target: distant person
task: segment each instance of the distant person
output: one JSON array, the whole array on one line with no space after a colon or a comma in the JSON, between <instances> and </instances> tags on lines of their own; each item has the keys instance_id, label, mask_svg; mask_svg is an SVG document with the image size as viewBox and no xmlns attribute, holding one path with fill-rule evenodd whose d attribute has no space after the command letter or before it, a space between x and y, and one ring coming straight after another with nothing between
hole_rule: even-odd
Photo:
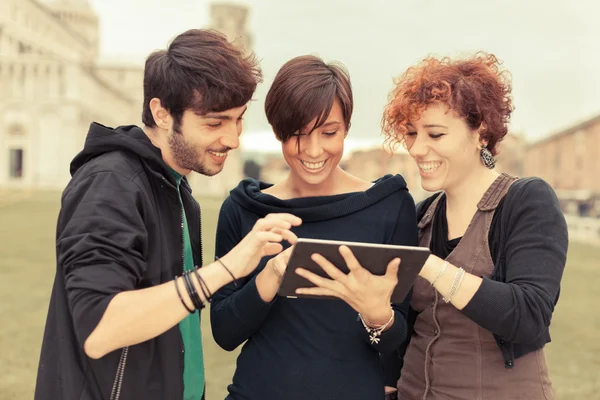
<instances>
[{"instance_id":1,"label":"distant person","mask_svg":"<svg viewBox=\"0 0 600 400\"><path fill-rule=\"evenodd\" d=\"M244 343L229 392L227 400L295 400L324 399L363 400L384 398L384 379L378 354L393 351L405 340L407 332L406 316L409 298L402 304L391 304L391 294L397 282L398 260L390 262L386 276L368 277L350 272L347 286L340 286L340 295L345 301L314 299L290 299L277 296L278 287L290 255L289 248L276 257L263 259L259 267L238 285L228 284L214 294L211 306L211 323L215 341L226 350L233 350ZM282 146L282 153L290 169L284 180L274 184L248 179L243 180L224 202L219 218L216 241L216 256L225 255L238 246L257 221L270 213L292 213L302 219L303 225L293 229L298 237L413 245L417 244L416 208L402 176L387 175L371 183L344 172L339 166L353 111L353 99L350 78L342 66L335 63L327 64L315 56L301 56L288 61L279 71L266 97L266 116ZM351 253L343 252L351 268L357 263ZM378 344L370 340L370 332L381 333Z\"/></svg>"},{"instance_id":2,"label":"distant person","mask_svg":"<svg viewBox=\"0 0 600 400\"><path fill-rule=\"evenodd\" d=\"M193 197L185 176L192 171L211 176L221 172L229 151L238 147L243 115L262 75L253 56L245 56L219 33L203 30L190 30L176 37L167 49L152 53L145 62L144 81L143 127L123 126L113 129L92 123L83 151L71 163L72 179L63 193L56 238L57 268L43 341L34 399L98 399L173 399L198 400L204 397L205 385L199 310L217 289L250 273L262 257L279 253L282 239L294 242L295 237L289 228L300 223L299 219L288 214L265 215L256 221L240 241L217 261L203 266L199 205Z\"/></svg>"},{"instance_id":3,"label":"distant person","mask_svg":"<svg viewBox=\"0 0 600 400\"><path fill-rule=\"evenodd\" d=\"M568 246L567 226L554 190L540 178L518 178L494 171L498 143L506 135L509 118L512 111L511 88L507 74L494 55L481 53L465 59L429 58L407 70L397 82L383 116L383 127L390 143L403 143L419 167L423 189L435 193L418 206L420 245L430 247L432 254L414 285L410 319L414 324L397 385L399 399L555 399L555 393L552 387L544 354L544 345L550 341L549 326L558 299ZM396 386L405 348L400 348L397 355L387 358L387 385Z\"/></svg>"}]
</instances>

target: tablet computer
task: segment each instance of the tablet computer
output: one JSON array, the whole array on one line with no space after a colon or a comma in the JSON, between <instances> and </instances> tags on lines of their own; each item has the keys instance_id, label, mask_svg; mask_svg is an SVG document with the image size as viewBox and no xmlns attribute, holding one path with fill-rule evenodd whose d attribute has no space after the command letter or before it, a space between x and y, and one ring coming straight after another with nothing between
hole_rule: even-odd
<instances>
[{"instance_id":1,"label":"tablet computer","mask_svg":"<svg viewBox=\"0 0 600 400\"><path fill-rule=\"evenodd\" d=\"M327 299L333 297L325 296L301 295L296 293L297 288L315 287L312 283L296 273L296 269L301 267L323 277L330 279L323 269L310 258L312 254L317 253L323 256L344 273L350 272L342 256L339 251L339 247L343 245L348 246L361 265L375 275L384 275L390 261L397 257L401 259L398 274L398 283L392 295L392 303L401 303L406 297L419 273L430 254L430 250L424 247L420 247L340 241L299 238L294 246L285 272L282 278L278 291L278 295L290 298L314 298Z\"/></svg>"}]
</instances>

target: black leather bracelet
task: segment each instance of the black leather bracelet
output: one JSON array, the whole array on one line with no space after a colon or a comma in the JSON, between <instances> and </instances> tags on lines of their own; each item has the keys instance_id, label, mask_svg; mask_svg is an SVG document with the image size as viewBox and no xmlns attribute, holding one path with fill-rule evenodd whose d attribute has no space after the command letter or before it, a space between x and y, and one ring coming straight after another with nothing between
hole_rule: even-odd
<instances>
[{"instance_id":1,"label":"black leather bracelet","mask_svg":"<svg viewBox=\"0 0 600 400\"><path fill-rule=\"evenodd\" d=\"M179 277L177 275L174 280L175 288L176 286L176 291L181 302L187 311L191 314L195 311L194 310L190 309L186 303L185 302L181 294L180 290L178 286L177 281Z\"/></svg>"},{"instance_id":2,"label":"black leather bracelet","mask_svg":"<svg viewBox=\"0 0 600 400\"><path fill-rule=\"evenodd\" d=\"M229 274L232 277L233 281L235 287L238 287L238 283L237 280L233 274L221 260L219 257L215 256L215 260L220 263L223 267Z\"/></svg>"},{"instance_id":3,"label":"black leather bracelet","mask_svg":"<svg viewBox=\"0 0 600 400\"><path fill-rule=\"evenodd\" d=\"M199 285L206 300L206 301L210 302L210 299L212 295L205 282L201 276L198 271L198 270L197 266L193 271L195 275ZM206 290L205 288L206 285Z\"/></svg>"},{"instance_id":4,"label":"black leather bracelet","mask_svg":"<svg viewBox=\"0 0 600 400\"><path fill-rule=\"evenodd\" d=\"M189 275L191 271L186 271L183 275L187 290L189 295L196 310L201 309L202 305L201 299L199 297L195 287L192 282Z\"/></svg>"}]
</instances>

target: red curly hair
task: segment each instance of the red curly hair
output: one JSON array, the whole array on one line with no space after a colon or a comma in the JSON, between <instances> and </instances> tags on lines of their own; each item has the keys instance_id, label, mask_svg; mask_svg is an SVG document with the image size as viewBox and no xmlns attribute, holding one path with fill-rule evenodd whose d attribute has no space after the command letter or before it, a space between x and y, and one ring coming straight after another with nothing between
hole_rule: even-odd
<instances>
[{"instance_id":1,"label":"red curly hair","mask_svg":"<svg viewBox=\"0 0 600 400\"><path fill-rule=\"evenodd\" d=\"M427 106L435 102L445 103L464 120L473 131L481 128L481 138L488 141L487 147L494 156L497 152L496 145L507 133L507 127L513 107L511 96L511 85L509 72L501 68L501 64L494 54L478 53L466 59L454 59L447 57L440 59L428 57L419 64L410 68L399 78L395 80L395 87L391 94L382 119L382 129L386 138L385 142L393 150L399 143L403 145L408 123L417 119Z\"/></svg>"}]
</instances>

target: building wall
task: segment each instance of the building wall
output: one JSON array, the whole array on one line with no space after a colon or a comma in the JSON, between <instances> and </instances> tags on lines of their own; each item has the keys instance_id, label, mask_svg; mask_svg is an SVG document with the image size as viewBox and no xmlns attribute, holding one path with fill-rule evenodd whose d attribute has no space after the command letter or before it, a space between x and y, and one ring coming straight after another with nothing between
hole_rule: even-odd
<instances>
[{"instance_id":1,"label":"building wall","mask_svg":"<svg viewBox=\"0 0 600 400\"><path fill-rule=\"evenodd\" d=\"M98 19L86 0L1 0L0 5L0 117L0 186L63 187L69 181L69 162L82 149L90 122L96 121L108 126L140 124L143 98L143 66L97 64L99 28ZM250 49L251 41L247 26L248 7L225 4L213 4L211 8L211 27L225 33L229 40ZM239 151L233 150L230 154L222 172L213 178L192 173L189 179L196 194L223 196L243 178L243 166ZM22 177L10 177L11 165L17 153L22 155Z\"/></svg>"},{"instance_id":2,"label":"building wall","mask_svg":"<svg viewBox=\"0 0 600 400\"><path fill-rule=\"evenodd\" d=\"M69 23L55 15L57 4L44 5L33 0L5 0L0 3L0 108L0 185L5 186L53 187L58 188L64 187L70 178L69 165L72 158L82 149L89 125L93 121L98 121L106 125L118 125L137 122L138 106L125 92L117 89L118 85L104 79L89 59L95 55L75 29L69 28ZM93 22L87 31L90 36L94 28ZM81 9L79 15L85 15L88 11ZM10 176L18 170L21 176ZM68 18L76 18L75 13Z\"/></svg>"},{"instance_id":3,"label":"building wall","mask_svg":"<svg viewBox=\"0 0 600 400\"><path fill-rule=\"evenodd\" d=\"M526 174L530 176L539 176L548 182L556 190L562 191L585 190L600 194L600 140L600 117L593 120L552 136L544 140L532 144L527 147L524 161Z\"/></svg>"},{"instance_id":4,"label":"building wall","mask_svg":"<svg viewBox=\"0 0 600 400\"><path fill-rule=\"evenodd\" d=\"M109 84L113 87L125 93L133 102L133 108L132 113L129 117L129 123L132 124L142 125L141 118L143 103L143 79L144 71L143 66L124 66L114 64L108 65L97 65L95 69L98 77Z\"/></svg>"},{"instance_id":5,"label":"building wall","mask_svg":"<svg viewBox=\"0 0 600 400\"><path fill-rule=\"evenodd\" d=\"M509 133L497 146L498 152L496 156L496 165L495 169L499 172L504 172L512 176L523 177L525 173L524 160L526 149L526 142L523 135Z\"/></svg>"},{"instance_id":6,"label":"building wall","mask_svg":"<svg viewBox=\"0 0 600 400\"><path fill-rule=\"evenodd\" d=\"M87 57L87 61L91 63L95 62L99 54L99 38L100 34L99 29L99 22L98 17L95 12L91 9L87 0L56 0L48 6L57 18L70 30L76 34L80 40L83 40L88 50L85 54Z\"/></svg>"},{"instance_id":7,"label":"building wall","mask_svg":"<svg viewBox=\"0 0 600 400\"><path fill-rule=\"evenodd\" d=\"M19 55L30 54L52 56L66 61L81 62L89 60L95 51L89 47L85 41L58 18L50 7L33 0L1 0L0 5L0 55Z\"/></svg>"}]
</instances>

